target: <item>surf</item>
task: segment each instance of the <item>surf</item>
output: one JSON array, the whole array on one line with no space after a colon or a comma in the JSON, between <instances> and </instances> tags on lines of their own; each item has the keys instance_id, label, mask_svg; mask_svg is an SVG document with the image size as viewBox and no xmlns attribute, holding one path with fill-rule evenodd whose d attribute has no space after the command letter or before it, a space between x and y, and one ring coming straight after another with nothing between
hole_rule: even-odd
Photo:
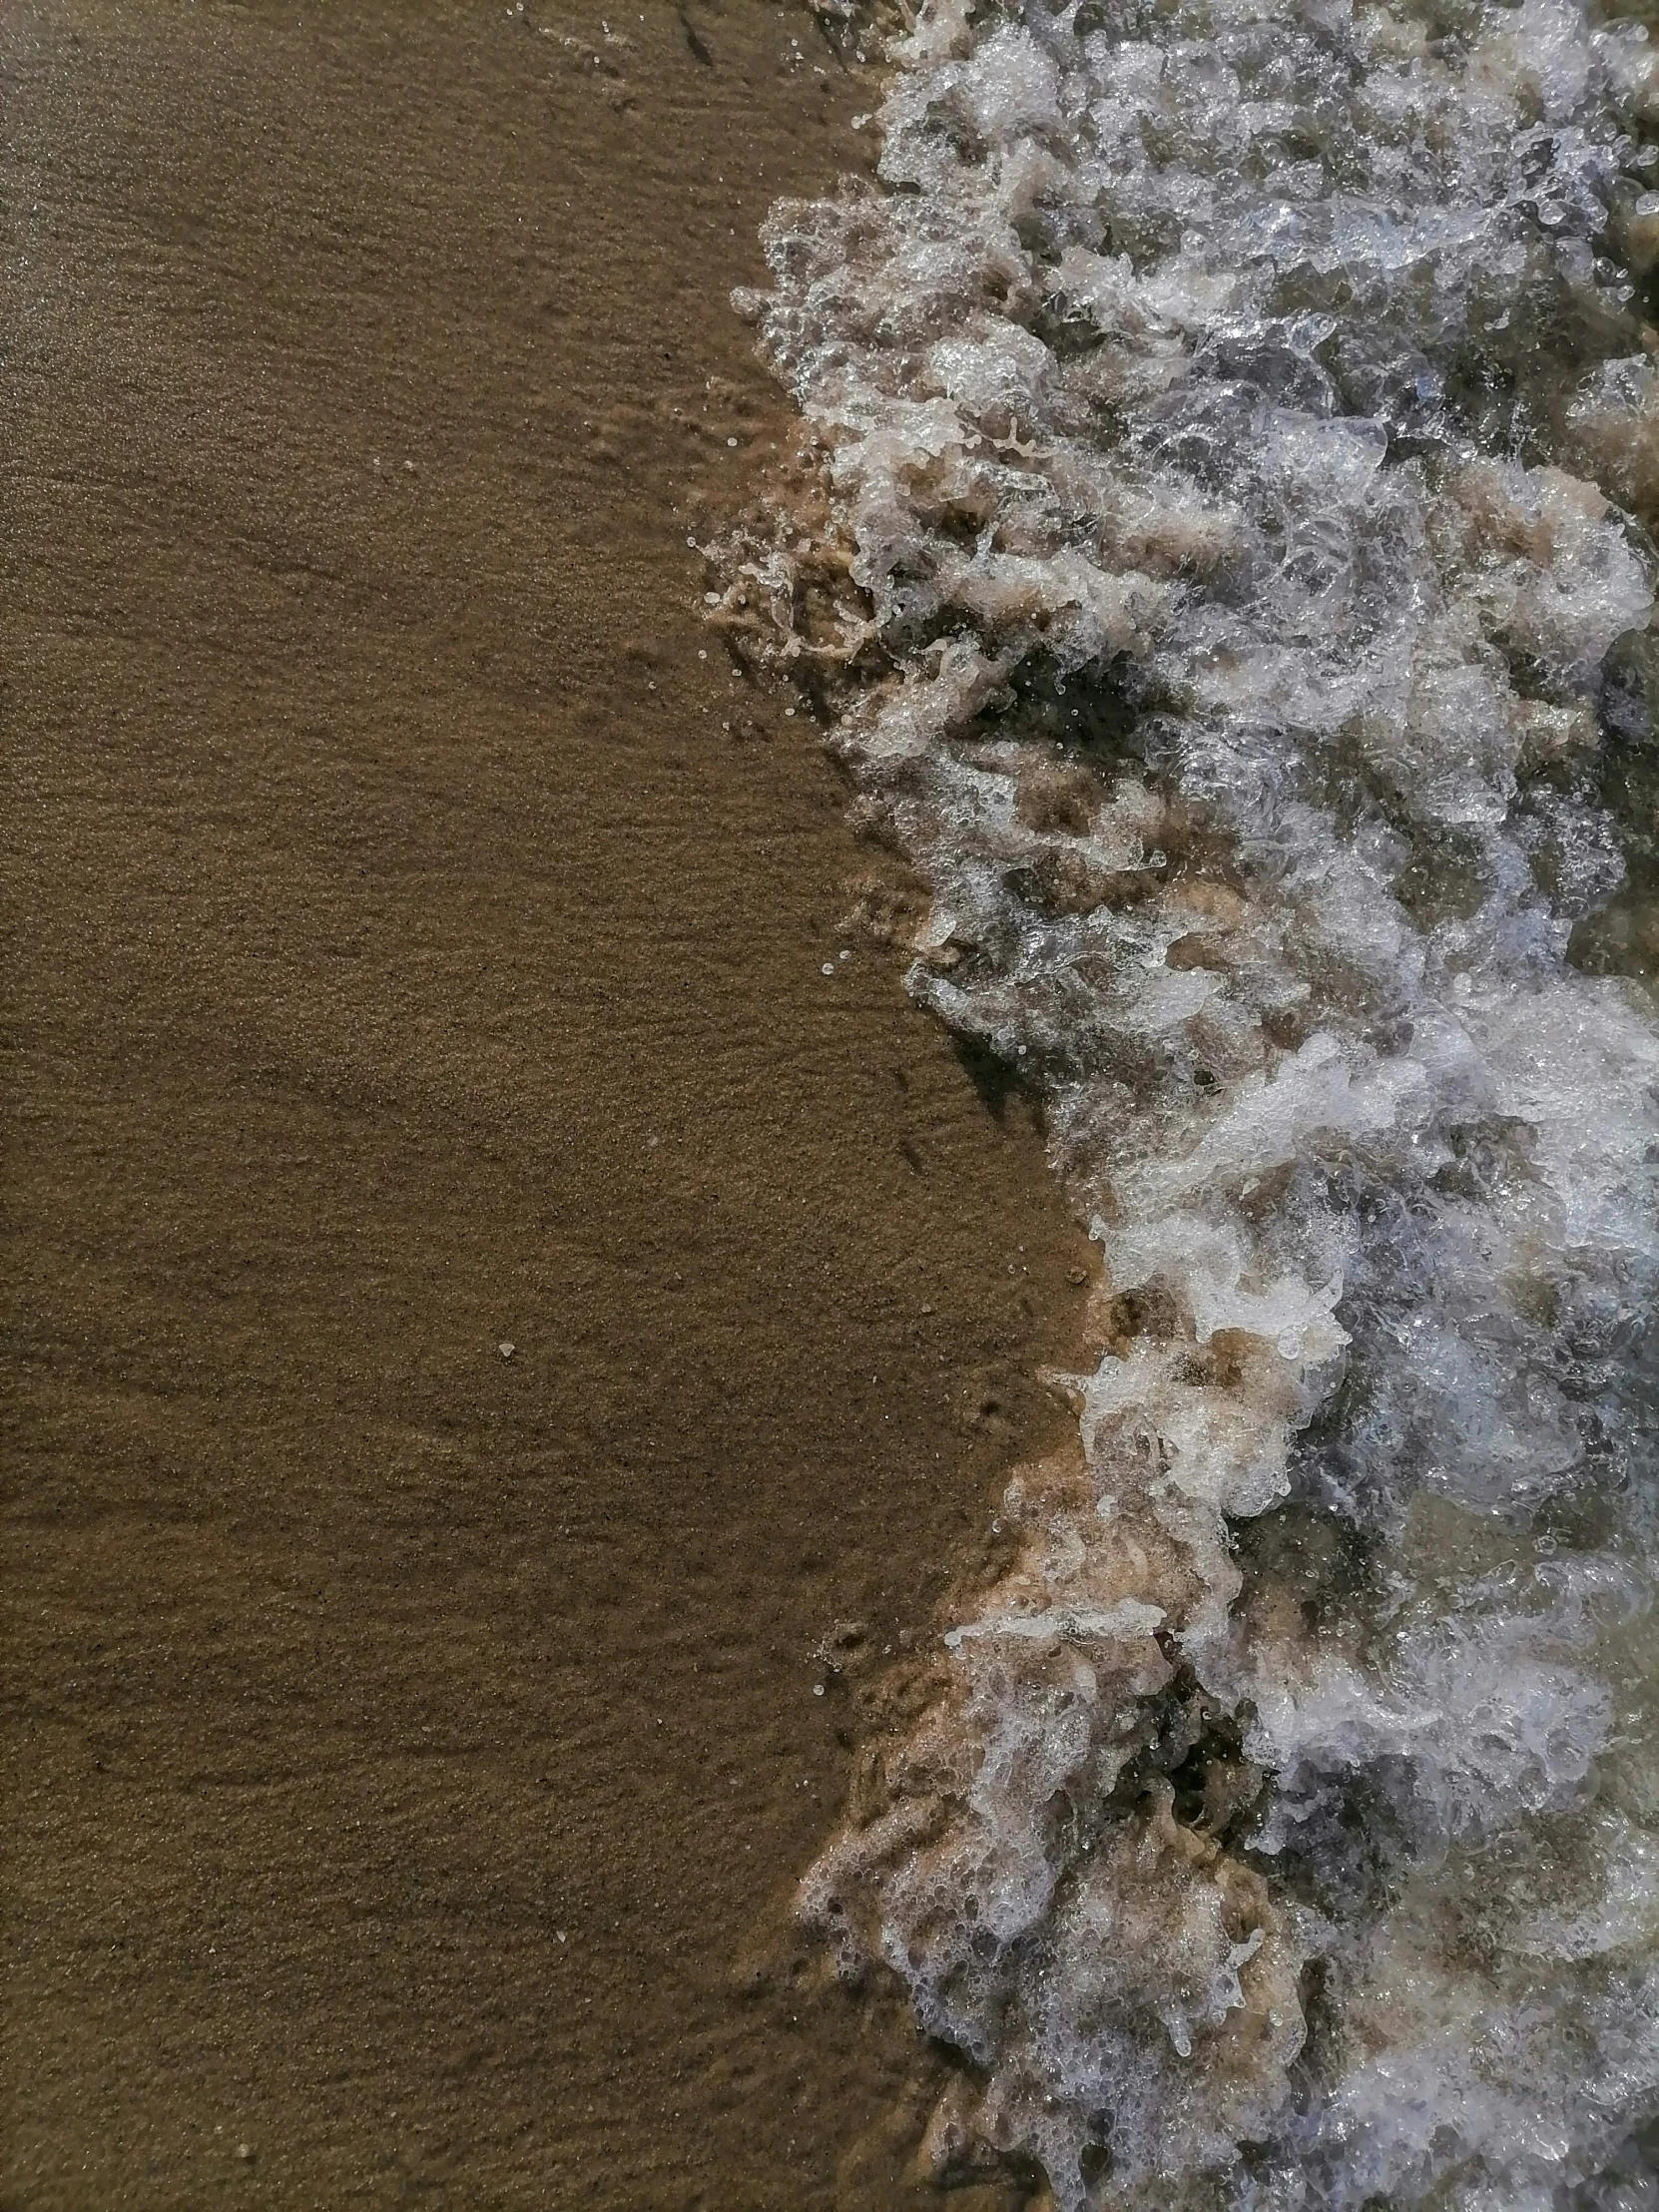
<instances>
[{"instance_id":1,"label":"surf","mask_svg":"<svg viewBox=\"0 0 1659 2212\"><path fill-rule=\"evenodd\" d=\"M1659 67L1644 31L1562 0L1487 5L1229 0L934 0L891 48L876 184L775 209L764 232L773 287L740 297L817 443L818 481L725 548L712 616L746 654L813 687L872 821L927 884L907 979L912 995L1040 1100L1054 1169L1100 1249L1092 1367L1067 1378L1076 1442L1009 1485L1015 1561L944 1629L921 1721L867 1747L844 1822L802 1881L802 1909L847 1975L897 1974L922 2028L965 2059L923 2146L940 2180L1036 2162L1057 2206L1625 2208L1659 2200L1659 1760L1652 1605L1658 1028L1609 925L1651 879L1654 513L1659 395L1638 268L1659 225Z\"/></svg>"}]
</instances>

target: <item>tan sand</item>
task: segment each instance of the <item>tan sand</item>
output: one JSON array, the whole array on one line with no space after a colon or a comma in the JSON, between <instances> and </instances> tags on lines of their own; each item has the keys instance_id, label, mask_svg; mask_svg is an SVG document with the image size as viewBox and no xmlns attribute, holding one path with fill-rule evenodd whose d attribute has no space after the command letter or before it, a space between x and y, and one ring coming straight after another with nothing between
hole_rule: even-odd
<instances>
[{"instance_id":1,"label":"tan sand","mask_svg":"<svg viewBox=\"0 0 1659 2212\"><path fill-rule=\"evenodd\" d=\"M33 0L4 16L10 288L5 314L6 1126L5 2205L853 2205L908 2201L890 2110L923 2055L905 2017L818 1987L793 1944L789 1896L840 1802L856 1685L814 1658L838 1622L918 1637L1018 1452L1058 1418L1030 1372L1071 1349L1084 1257L1017 1102L994 1114L900 985L898 955L835 931L862 856L805 719L736 681L698 620L688 515L730 508L789 428L725 296L760 276L756 223L779 191L821 188L866 152L848 120L872 90L840 71L804 10L759 0L599 16L593 7Z\"/></svg>"}]
</instances>

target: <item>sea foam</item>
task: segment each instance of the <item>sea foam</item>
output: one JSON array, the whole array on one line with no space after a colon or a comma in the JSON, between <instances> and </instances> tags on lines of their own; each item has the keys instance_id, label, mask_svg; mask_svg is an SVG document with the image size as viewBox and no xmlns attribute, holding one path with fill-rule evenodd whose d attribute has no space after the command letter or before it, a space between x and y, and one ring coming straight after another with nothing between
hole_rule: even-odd
<instances>
[{"instance_id":1,"label":"sea foam","mask_svg":"<svg viewBox=\"0 0 1659 2212\"><path fill-rule=\"evenodd\" d=\"M764 236L775 288L741 297L826 455L820 497L729 548L716 615L739 647L816 685L873 820L926 881L910 990L1042 1099L1055 1167L1101 1249L1095 1367L1072 1378L1077 1446L1009 1486L1017 1558L948 1628L922 1720L868 1747L844 1824L804 1880L803 1909L849 1974L890 1969L964 2065L923 2146L940 2179L1035 2160L1058 2206L1603 2208L1659 2205L1659 1753L1651 1608L1657 1026L1642 986L1573 959L1649 834L1630 800L1652 789L1648 701L1659 395L1635 276L1659 239L1659 67L1643 32L1561 0L1355 7L1338 0L932 0L892 52L877 184L775 209Z\"/></svg>"}]
</instances>

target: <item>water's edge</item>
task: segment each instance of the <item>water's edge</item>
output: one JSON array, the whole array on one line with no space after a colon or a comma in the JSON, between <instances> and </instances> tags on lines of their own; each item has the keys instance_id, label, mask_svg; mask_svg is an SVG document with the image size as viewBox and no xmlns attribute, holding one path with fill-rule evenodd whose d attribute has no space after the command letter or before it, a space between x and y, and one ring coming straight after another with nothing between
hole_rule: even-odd
<instances>
[{"instance_id":1,"label":"water's edge","mask_svg":"<svg viewBox=\"0 0 1659 2212\"><path fill-rule=\"evenodd\" d=\"M1659 2205L1644 2129L1659 2111L1659 1768L1651 1613L1655 1096L1659 1035L1639 969L1652 832L1651 661L1659 396L1638 277L1659 239L1659 66L1643 32L1560 0L1375 7L1220 0L936 0L894 50L878 189L775 209L765 237L776 288L743 300L826 453L821 494L727 549L714 614L740 648L804 677L829 701L867 816L926 881L910 989L1042 1099L1055 1167L1103 1253L1096 1368L1075 1378L1077 1449L1010 1486L1016 1564L946 1636L932 1706L907 1736L870 1747L845 1824L805 1879L802 1904L850 1976L883 1965L908 1983L919 2024L972 2062L928 2130L940 2178L1035 2158L1058 2204L1546 2207Z\"/></svg>"}]
</instances>

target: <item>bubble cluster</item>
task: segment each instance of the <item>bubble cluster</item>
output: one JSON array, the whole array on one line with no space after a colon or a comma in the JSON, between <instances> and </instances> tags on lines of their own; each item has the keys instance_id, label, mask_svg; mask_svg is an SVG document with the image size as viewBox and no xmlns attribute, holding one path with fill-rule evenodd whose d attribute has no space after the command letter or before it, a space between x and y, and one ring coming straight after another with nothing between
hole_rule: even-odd
<instances>
[{"instance_id":1,"label":"bubble cluster","mask_svg":"<svg viewBox=\"0 0 1659 2212\"><path fill-rule=\"evenodd\" d=\"M1652 752L1647 702L1659 409L1635 276L1659 231L1656 64L1644 33L1562 0L933 0L894 54L877 185L774 210L765 235L775 288L742 299L829 456L819 508L733 550L715 621L830 698L865 809L926 880L911 991L1041 1095L1056 1168L1102 1251L1097 1366L1073 1378L1077 1448L1019 1476L1006 1503L1018 1557L949 1629L925 1717L866 1756L845 1824L805 1881L802 1906L851 1975L883 1962L909 1985L918 2023L970 2061L927 2133L941 2178L1034 2157L1061 2208L1645 2207L1659 2192L1645 2130L1659 2114L1659 1761L1651 1609L1657 1028L1640 987L1574 963L1574 933L1618 891L1636 829L1610 801Z\"/></svg>"}]
</instances>

